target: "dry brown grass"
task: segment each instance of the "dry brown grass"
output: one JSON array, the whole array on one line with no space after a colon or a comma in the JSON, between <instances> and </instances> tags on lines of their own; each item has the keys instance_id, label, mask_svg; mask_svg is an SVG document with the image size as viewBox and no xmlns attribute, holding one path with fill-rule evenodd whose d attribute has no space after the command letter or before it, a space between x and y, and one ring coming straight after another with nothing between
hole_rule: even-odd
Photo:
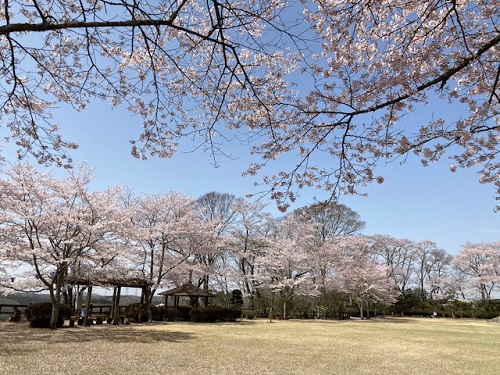
<instances>
[{"instance_id":1,"label":"dry brown grass","mask_svg":"<svg viewBox=\"0 0 500 375\"><path fill-rule=\"evenodd\" d=\"M263 320L216 324L160 323L124 326L105 325L86 327L63 328L55 331L29 328L26 323L0 323L0 375L89 374L139 375L146 374L369 374L397 375L426 374L474 374L487 375L500 374L500 324L468 320L387 318L382 320L358 321L277 321L271 324Z\"/></svg>"}]
</instances>

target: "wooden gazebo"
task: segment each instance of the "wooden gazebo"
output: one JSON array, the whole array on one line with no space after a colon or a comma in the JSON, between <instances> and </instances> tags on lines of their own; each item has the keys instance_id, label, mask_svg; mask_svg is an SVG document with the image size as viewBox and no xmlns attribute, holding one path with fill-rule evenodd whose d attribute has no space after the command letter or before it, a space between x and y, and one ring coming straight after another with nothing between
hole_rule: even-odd
<instances>
[{"instance_id":1,"label":"wooden gazebo","mask_svg":"<svg viewBox=\"0 0 500 375\"><path fill-rule=\"evenodd\" d=\"M111 317L115 325L119 323L119 310L121 290L122 287L131 288L141 288L141 304L144 303L146 288L152 284L146 280L137 278L125 279L106 279L92 280L70 277L65 280L69 284L74 285L85 286L87 289L86 306L90 306L93 286L104 287L113 287L113 295L111 311ZM89 315L89 309L85 309L84 324L86 326ZM77 303L78 304L77 309L81 308L81 298Z\"/></svg>"},{"instance_id":2,"label":"wooden gazebo","mask_svg":"<svg viewBox=\"0 0 500 375\"><path fill-rule=\"evenodd\" d=\"M178 308L180 301L180 297L189 297L191 301L191 305L194 307L199 307L199 298L203 298L204 304L206 307L208 304L208 299L215 296L215 294L209 292L201 289L197 287L191 283L186 283L178 287L159 293L159 295L165 296L165 306L168 307L168 297L174 297L173 307Z\"/></svg>"}]
</instances>

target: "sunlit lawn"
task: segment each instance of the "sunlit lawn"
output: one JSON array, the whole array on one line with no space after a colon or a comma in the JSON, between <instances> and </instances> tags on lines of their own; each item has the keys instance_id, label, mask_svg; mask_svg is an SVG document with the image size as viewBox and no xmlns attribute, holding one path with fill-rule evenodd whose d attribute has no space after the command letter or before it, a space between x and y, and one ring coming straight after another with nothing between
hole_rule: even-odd
<instances>
[{"instance_id":1,"label":"sunlit lawn","mask_svg":"<svg viewBox=\"0 0 500 375\"><path fill-rule=\"evenodd\" d=\"M28 328L27 323L0 323L0 374L14 375L19 374L41 375L48 374L135 374L371 374L411 374L500 374L500 324L468 320L387 318L367 321L276 321L268 324L265 320L245 320L234 323L208 324L178 323L159 323L135 325L105 325L86 327L63 328L55 331Z\"/></svg>"}]
</instances>

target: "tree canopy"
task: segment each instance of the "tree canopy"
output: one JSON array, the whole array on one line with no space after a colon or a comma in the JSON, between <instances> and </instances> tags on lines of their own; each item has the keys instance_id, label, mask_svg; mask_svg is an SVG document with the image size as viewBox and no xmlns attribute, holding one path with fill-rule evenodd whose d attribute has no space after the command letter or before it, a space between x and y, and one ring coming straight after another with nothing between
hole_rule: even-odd
<instances>
[{"instance_id":1,"label":"tree canopy","mask_svg":"<svg viewBox=\"0 0 500 375\"><path fill-rule=\"evenodd\" d=\"M451 170L479 165L480 181L500 188L498 152L500 62L498 56L500 18L497 1L434 0L427 2L319 0L183 1L7 0L0 1L0 118L19 148L20 157L30 152L42 163L72 164L70 149L78 145L61 137L51 110L64 102L81 111L96 98L128 110L142 118L142 135L132 142L132 154L137 157L170 157L186 137L194 148L208 149L216 160L225 153L224 144L235 140L251 146L256 159L245 173L256 174L274 160L289 152L299 159L289 169L262 179L272 196L283 210L301 187L310 186L336 193L358 193L363 185L384 180L375 171L376 164L415 152L425 165L446 155L453 159ZM443 104L441 113L426 113L425 106L431 101ZM423 114L417 121L409 115L415 112Z\"/></svg>"},{"instance_id":2,"label":"tree canopy","mask_svg":"<svg viewBox=\"0 0 500 375\"><path fill-rule=\"evenodd\" d=\"M111 280L134 281L143 286L146 303L150 303L156 291L190 282L224 294L236 289L241 290L248 304L257 307L263 300L267 307L279 300L282 316L287 317L295 302L303 298L314 298L319 306L335 295L341 306L357 305L360 315L371 306L391 304L399 294L406 295L411 289L419 291L420 298L445 301L479 299L487 304L500 289L500 243L465 244L456 256L451 256L431 241L418 242L381 235L365 235L358 233L364 224L358 214L344 206L332 204L320 207L315 204L279 218L272 217L260 202L249 202L229 194L211 192L196 200L176 192L151 195L137 195L118 187L92 192L88 191L93 174L84 167L70 170L66 178L58 179L49 173L41 173L28 164L18 164L2 169L0 181L0 236L3 244L0 248L0 292L48 290L54 307L52 325L56 326L59 302L63 301L71 306L75 280L85 280L86 284L109 285Z\"/></svg>"}]
</instances>

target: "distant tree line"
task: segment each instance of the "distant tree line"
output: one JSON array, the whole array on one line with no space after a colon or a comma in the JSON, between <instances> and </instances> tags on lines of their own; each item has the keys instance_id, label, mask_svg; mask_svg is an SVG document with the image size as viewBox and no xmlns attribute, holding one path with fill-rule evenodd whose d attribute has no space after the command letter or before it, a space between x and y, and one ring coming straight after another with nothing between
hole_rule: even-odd
<instances>
[{"instance_id":1,"label":"distant tree line","mask_svg":"<svg viewBox=\"0 0 500 375\"><path fill-rule=\"evenodd\" d=\"M243 310L252 315L266 314L271 310L281 317L317 317L338 318L348 314L363 317L384 313L427 315L437 311L442 315L486 317L496 313L498 305L494 298L499 291L500 275L500 243L465 243L457 255L452 256L431 241L418 242L384 235L361 235L365 224L357 213L342 204L332 202L312 204L278 218L268 213L262 202L251 202L228 193L210 192L195 200L179 192L139 195L127 189L112 187L100 192L89 189L93 176L85 166L68 171L68 176L60 180L25 163L3 168L3 176L0 180L0 285L4 294L19 291L48 291L54 307L52 314L55 328L59 303L74 305L75 293L73 285L66 281L70 278L83 278L87 280L138 279L147 280L146 303L150 303L156 291L191 282L203 289L220 293L214 303L231 304L234 289L242 292Z\"/></svg>"}]
</instances>

